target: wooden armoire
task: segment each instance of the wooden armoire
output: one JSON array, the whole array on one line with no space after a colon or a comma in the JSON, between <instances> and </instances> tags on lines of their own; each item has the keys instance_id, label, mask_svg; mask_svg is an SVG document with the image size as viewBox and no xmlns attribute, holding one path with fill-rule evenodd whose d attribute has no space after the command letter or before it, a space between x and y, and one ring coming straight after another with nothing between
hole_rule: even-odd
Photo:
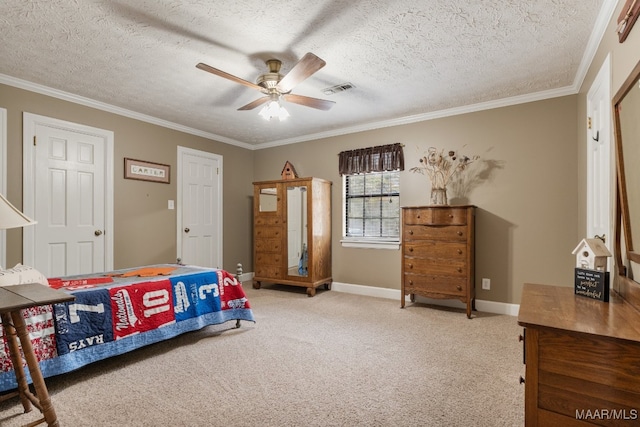
<instances>
[{"instance_id":1,"label":"wooden armoire","mask_svg":"<svg viewBox=\"0 0 640 427\"><path fill-rule=\"evenodd\" d=\"M259 289L264 282L306 287L307 296L315 296L317 286L324 285L325 289L330 289L332 281L331 262L331 182L317 178L294 178L294 179L254 182L254 191L253 212L254 216L253 247L254 270L253 287Z\"/></svg>"}]
</instances>

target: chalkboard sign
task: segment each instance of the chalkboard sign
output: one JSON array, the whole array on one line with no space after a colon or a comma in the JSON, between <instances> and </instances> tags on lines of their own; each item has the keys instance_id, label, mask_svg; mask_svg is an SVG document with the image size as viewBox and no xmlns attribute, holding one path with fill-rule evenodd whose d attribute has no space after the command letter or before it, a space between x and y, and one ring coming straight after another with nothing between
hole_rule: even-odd
<instances>
[{"instance_id":1,"label":"chalkboard sign","mask_svg":"<svg viewBox=\"0 0 640 427\"><path fill-rule=\"evenodd\" d=\"M575 294L586 297L606 302L609 302L609 272L586 269L575 268Z\"/></svg>"}]
</instances>

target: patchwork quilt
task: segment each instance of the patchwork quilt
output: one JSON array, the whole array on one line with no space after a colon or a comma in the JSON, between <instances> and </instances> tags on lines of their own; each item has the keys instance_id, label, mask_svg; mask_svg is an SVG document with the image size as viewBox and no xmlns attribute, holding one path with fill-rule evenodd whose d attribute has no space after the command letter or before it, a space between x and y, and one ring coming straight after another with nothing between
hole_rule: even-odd
<instances>
[{"instance_id":1,"label":"patchwork quilt","mask_svg":"<svg viewBox=\"0 0 640 427\"><path fill-rule=\"evenodd\" d=\"M72 371L93 362L117 355L211 325L224 323L233 320L254 321L252 310L240 282L227 271L191 266L164 264L97 274L49 279L49 286L67 291L75 296L75 301L22 310L43 376L47 377ZM0 325L0 392L13 389L17 387L3 329Z\"/></svg>"}]
</instances>

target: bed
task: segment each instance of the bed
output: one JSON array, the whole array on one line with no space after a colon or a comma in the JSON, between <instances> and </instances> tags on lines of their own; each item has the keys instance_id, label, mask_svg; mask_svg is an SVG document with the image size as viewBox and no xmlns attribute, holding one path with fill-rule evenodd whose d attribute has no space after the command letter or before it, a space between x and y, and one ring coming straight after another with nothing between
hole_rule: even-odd
<instances>
[{"instance_id":1,"label":"bed","mask_svg":"<svg viewBox=\"0 0 640 427\"><path fill-rule=\"evenodd\" d=\"M240 320L255 322L253 313L240 282L227 271L200 267L172 264L160 264L97 274L48 279L49 286L67 291L75 296L74 302L37 307L23 311L32 342L44 378L69 372L94 362L118 355L207 326L233 321L240 327ZM17 385L8 352L4 331L0 325L0 392L15 389Z\"/></svg>"}]
</instances>

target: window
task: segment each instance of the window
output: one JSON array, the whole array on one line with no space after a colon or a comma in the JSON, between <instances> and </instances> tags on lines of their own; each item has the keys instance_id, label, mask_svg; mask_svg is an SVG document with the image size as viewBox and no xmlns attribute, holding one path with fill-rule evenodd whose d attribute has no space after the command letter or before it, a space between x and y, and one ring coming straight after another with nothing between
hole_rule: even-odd
<instances>
[{"instance_id":1,"label":"window","mask_svg":"<svg viewBox=\"0 0 640 427\"><path fill-rule=\"evenodd\" d=\"M343 246L356 247L399 248L400 214L400 171L404 169L402 146L398 144L368 148L340 153L340 171L343 176Z\"/></svg>"},{"instance_id":2,"label":"window","mask_svg":"<svg viewBox=\"0 0 640 427\"><path fill-rule=\"evenodd\" d=\"M400 214L399 199L399 172L378 172L344 176L345 196L345 237L358 238L376 238L395 241L399 241L399 218Z\"/></svg>"}]
</instances>

